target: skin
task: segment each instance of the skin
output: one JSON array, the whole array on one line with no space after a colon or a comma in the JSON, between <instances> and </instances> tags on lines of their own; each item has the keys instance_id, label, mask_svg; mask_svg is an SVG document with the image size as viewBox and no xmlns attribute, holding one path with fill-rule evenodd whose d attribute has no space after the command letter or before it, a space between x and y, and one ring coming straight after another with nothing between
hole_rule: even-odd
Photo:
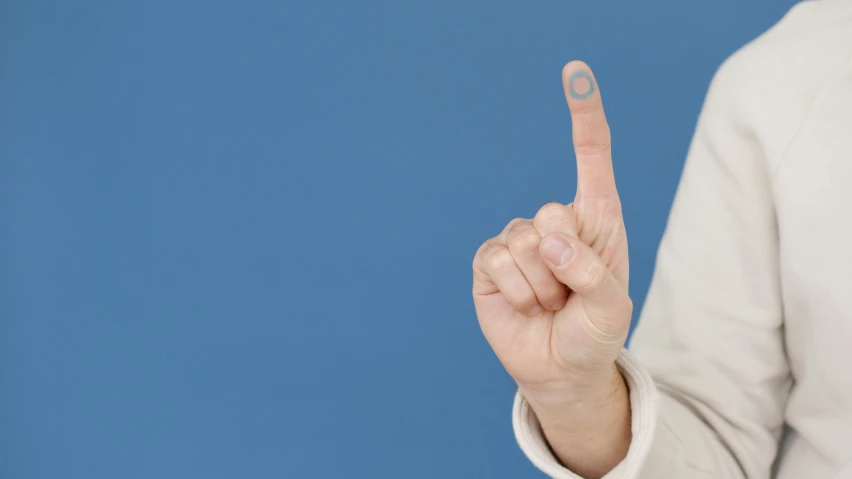
<instances>
[{"instance_id":1,"label":"skin","mask_svg":"<svg viewBox=\"0 0 852 479\"><path fill-rule=\"evenodd\" d=\"M554 452L565 466L585 478L600 478L625 458L631 439L628 390L615 364L627 336L633 307L628 294L629 269L627 239L613 172L609 130L595 78L586 64L575 60L564 67L561 78L572 119L573 141L577 160L578 182L574 201L567 205L547 203L531 219L515 218L496 236L486 241L478 250L473 261L473 297L480 326L489 343L533 409Z\"/></svg>"},{"instance_id":2,"label":"skin","mask_svg":"<svg viewBox=\"0 0 852 479\"><path fill-rule=\"evenodd\" d=\"M569 95L573 98L579 100L584 100L590 98L594 93L594 83L591 77L587 71L581 69L572 73L568 80L569 90ZM584 83L588 83L587 87L583 89L583 93L579 93L577 90L577 82L580 79L584 80Z\"/></svg>"}]
</instances>

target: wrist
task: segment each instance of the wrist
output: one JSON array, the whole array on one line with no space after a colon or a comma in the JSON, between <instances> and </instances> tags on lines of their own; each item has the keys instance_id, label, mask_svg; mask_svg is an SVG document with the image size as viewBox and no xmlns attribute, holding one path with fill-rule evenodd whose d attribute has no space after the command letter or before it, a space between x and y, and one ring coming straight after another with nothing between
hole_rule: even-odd
<instances>
[{"instance_id":1,"label":"wrist","mask_svg":"<svg viewBox=\"0 0 852 479\"><path fill-rule=\"evenodd\" d=\"M525 384L518 381L518 389L537 414L550 412L561 413L572 410L579 410L597 407L611 401L620 393L626 390L626 384L614 362L607 369L591 374L585 374L580 377L565 378L559 381L555 381L545 384Z\"/></svg>"},{"instance_id":2,"label":"wrist","mask_svg":"<svg viewBox=\"0 0 852 479\"><path fill-rule=\"evenodd\" d=\"M541 396L525 397L536 417L551 449L563 466L584 477L601 477L623 460L626 455L632 439L631 425L632 415L627 384L616 368L607 386L598 388L595 392L560 401L553 397L542 401Z\"/></svg>"}]
</instances>

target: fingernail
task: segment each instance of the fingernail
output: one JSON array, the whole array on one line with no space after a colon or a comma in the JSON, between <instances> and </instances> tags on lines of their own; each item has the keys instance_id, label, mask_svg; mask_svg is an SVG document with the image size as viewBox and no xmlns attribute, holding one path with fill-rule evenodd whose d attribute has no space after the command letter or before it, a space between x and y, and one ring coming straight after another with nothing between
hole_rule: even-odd
<instances>
[{"instance_id":1,"label":"fingernail","mask_svg":"<svg viewBox=\"0 0 852 479\"><path fill-rule=\"evenodd\" d=\"M548 235L543 241L542 248L545 259L555 265L560 266L566 264L571 258L573 254L573 250L569 243L559 236L557 235Z\"/></svg>"},{"instance_id":2,"label":"fingernail","mask_svg":"<svg viewBox=\"0 0 852 479\"><path fill-rule=\"evenodd\" d=\"M530 307L529 314L527 314L531 317L536 316L541 312L541 307L538 305L534 305L531 309Z\"/></svg>"}]
</instances>

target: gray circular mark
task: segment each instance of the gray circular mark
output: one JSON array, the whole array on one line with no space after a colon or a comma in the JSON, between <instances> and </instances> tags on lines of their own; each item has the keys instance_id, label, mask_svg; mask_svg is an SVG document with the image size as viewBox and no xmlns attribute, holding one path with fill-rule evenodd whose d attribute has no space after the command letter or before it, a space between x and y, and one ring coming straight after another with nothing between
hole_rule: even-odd
<instances>
[{"instance_id":1,"label":"gray circular mark","mask_svg":"<svg viewBox=\"0 0 852 479\"><path fill-rule=\"evenodd\" d=\"M594 92L594 83L589 73L584 70L578 70L569 77L569 93L572 98L582 100L591 97ZM581 94L576 91L575 87L575 83L578 78L583 78L587 80L589 85L589 90Z\"/></svg>"}]
</instances>

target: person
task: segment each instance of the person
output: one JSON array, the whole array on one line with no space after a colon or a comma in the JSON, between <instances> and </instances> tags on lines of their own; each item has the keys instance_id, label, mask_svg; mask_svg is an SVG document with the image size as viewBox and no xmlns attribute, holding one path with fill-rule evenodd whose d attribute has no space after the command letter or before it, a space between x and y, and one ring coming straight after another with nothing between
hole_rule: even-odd
<instances>
[{"instance_id":1,"label":"person","mask_svg":"<svg viewBox=\"0 0 852 479\"><path fill-rule=\"evenodd\" d=\"M812 0L799 3L775 26L728 58L715 74L701 112L657 258L656 269L642 314L628 350L624 349L633 307L628 294L628 244L611 161L610 135L596 79L586 64L575 60L564 67L562 78L572 121L578 176L576 195L572 204L547 203L530 219L516 219L478 249L473 262L473 296L478 321L487 340L518 387L512 420L519 445L534 465L553 478L852 478L852 233L852 2L845 0Z\"/></svg>"}]
</instances>

